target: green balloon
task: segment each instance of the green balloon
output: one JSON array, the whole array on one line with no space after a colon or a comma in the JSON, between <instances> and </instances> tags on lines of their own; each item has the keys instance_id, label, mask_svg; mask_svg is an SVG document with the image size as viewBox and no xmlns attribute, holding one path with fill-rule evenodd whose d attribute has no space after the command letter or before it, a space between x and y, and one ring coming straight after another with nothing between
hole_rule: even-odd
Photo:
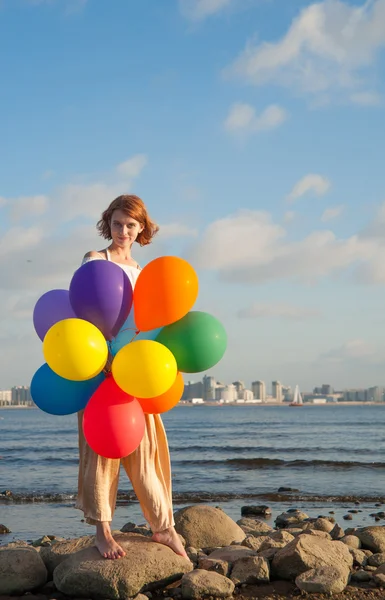
<instances>
[{"instance_id":1,"label":"green balloon","mask_svg":"<svg viewBox=\"0 0 385 600\"><path fill-rule=\"evenodd\" d=\"M210 368L219 362L223 356L225 352L227 344L227 335L225 330L221 323L214 317L208 313L197 311L191 311L186 316L172 324L162 328L156 339L159 342L169 348L174 355L177 362L179 371L187 373L196 373L204 371Z\"/></svg>"}]
</instances>

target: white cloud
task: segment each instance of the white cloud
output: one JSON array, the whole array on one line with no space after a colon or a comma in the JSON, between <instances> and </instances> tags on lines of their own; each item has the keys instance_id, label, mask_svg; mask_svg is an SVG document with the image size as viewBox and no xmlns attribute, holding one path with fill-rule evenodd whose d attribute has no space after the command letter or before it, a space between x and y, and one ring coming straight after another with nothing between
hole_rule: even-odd
<instances>
[{"instance_id":1,"label":"white cloud","mask_svg":"<svg viewBox=\"0 0 385 600\"><path fill-rule=\"evenodd\" d=\"M296 213L293 211L286 211L284 215L284 222L288 223L293 221L295 219Z\"/></svg>"},{"instance_id":2,"label":"white cloud","mask_svg":"<svg viewBox=\"0 0 385 600\"><path fill-rule=\"evenodd\" d=\"M129 179L138 177L148 162L147 156L144 154L138 154L121 163L115 168L118 174Z\"/></svg>"},{"instance_id":3,"label":"white cloud","mask_svg":"<svg viewBox=\"0 0 385 600\"><path fill-rule=\"evenodd\" d=\"M255 109L251 105L244 103L236 103L231 108L224 124L225 129L231 133L255 133L266 130L274 129L278 127L286 121L288 114L285 109L277 105L271 105L266 108L257 116Z\"/></svg>"},{"instance_id":4,"label":"white cloud","mask_svg":"<svg viewBox=\"0 0 385 600\"><path fill-rule=\"evenodd\" d=\"M307 194L312 193L318 196L321 196L327 193L331 185L329 180L323 176L318 174L308 174L300 179L294 186L287 199L290 201L293 201Z\"/></svg>"},{"instance_id":5,"label":"white cloud","mask_svg":"<svg viewBox=\"0 0 385 600\"><path fill-rule=\"evenodd\" d=\"M360 92L355 93L350 96L351 101L355 104L363 106L379 106L381 103L381 96L375 92L366 91Z\"/></svg>"},{"instance_id":6,"label":"white cloud","mask_svg":"<svg viewBox=\"0 0 385 600\"><path fill-rule=\"evenodd\" d=\"M7 203L9 207L10 217L12 221L18 221L23 219L26 217L41 216L47 211L49 204L49 200L47 196L41 195L34 196L25 196L9 199Z\"/></svg>"},{"instance_id":7,"label":"white cloud","mask_svg":"<svg viewBox=\"0 0 385 600\"><path fill-rule=\"evenodd\" d=\"M320 316L320 311L304 307L287 304L271 304L255 303L238 311L238 317L244 319L267 318L280 318L290 320L303 320L315 318Z\"/></svg>"},{"instance_id":8,"label":"white cloud","mask_svg":"<svg viewBox=\"0 0 385 600\"><path fill-rule=\"evenodd\" d=\"M199 21L216 14L229 7L230 5L235 3L235 0L179 0L179 7L182 14L187 18L193 21Z\"/></svg>"},{"instance_id":9,"label":"white cloud","mask_svg":"<svg viewBox=\"0 0 385 600\"><path fill-rule=\"evenodd\" d=\"M369 359L375 357L376 351L374 345L362 339L354 339L346 342L340 346L332 349L320 356L320 359L330 363L342 363L348 361L360 361Z\"/></svg>"},{"instance_id":10,"label":"white cloud","mask_svg":"<svg viewBox=\"0 0 385 600\"><path fill-rule=\"evenodd\" d=\"M28 251L39 244L43 238L43 229L36 227L27 228L21 227L14 227L7 230L0 238L0 261L10 263L10 256L19 252L22 252L26 256ZM11 268L14 269L14 264L12 260ZM4 278L4 272L2 272L2 278Z\"/></svg>"},{"instance_id":11,"label":"white cloud","mask_svg":"<svg viewBox=\"0 0 385 600\"><path fill-rule=\"evenodd\" d=\"M340 216L342 213L345 207L342 205L338 205L340 206L330 207L326 209L325 209L321 217L321 221L326 222L334 219Z\"/></svg>"},{"instance_id":12,"label":"white cloud","mask_svg":"<svg viewBox=\"0 0 385 600\"><path fill-rule=\"evenodd\" d=\"M221 279L235 283L247 283L252 284L277 280L288 280L311 284L325 277L349 271L349 276L362 283L385 283L385 236L370 236L371 226L347 238L339 238L330 230L314 231L302 239L290 240L285 229L272 221L270 213L255 211L241 211L210 224L199 241L191 249L191 259L199 268L217 270Z\"/></svg>"},{"instance_id":13,"label":"white cloud","mask_svg":"<svg viewBox=\"0 0 385 600\"><path fill-rule=\"evenodd\" d=\"M368 0L357 7L340 0L324 0L312 4L303 9L293 21L284 36L278 41L265 41L257 44L249 43L239 57L224 72L229 76L235 76L255 85L274 84L287 87L298 93L326 96L336 94L343 95L348 100L354 101L354 93L376 94L375 90L369 89L367 84L378 55L385 45L385 0Z\"/></svg>"}]
</instances>

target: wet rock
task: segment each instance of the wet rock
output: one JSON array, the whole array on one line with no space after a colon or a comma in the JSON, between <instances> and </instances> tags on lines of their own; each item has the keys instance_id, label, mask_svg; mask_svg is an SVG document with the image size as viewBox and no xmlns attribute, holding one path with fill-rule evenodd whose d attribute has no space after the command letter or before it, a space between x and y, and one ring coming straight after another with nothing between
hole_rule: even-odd
<instances>
[{"instance_id":1,"label":"wet rock","mask_svg":"<svg viewBox=\"0 0 385 600\"><path fill-rule=\"evenodd\" d=\"M209 506L203 505L196 505L187 507L176 512L174 516L175 520L175 527L178 533L185 538L187 546L192 546L196 548L204 548L212 546L228 546L234 541L242 541L246 537L245 533L223 510Z\"/></svg>"},{"instance_id":2,"label":"wet rock","mask_svg":"<svg viewBox=\"0 0 385 600\"><path fill-rule=\"evenodd\" d=\"M299 574L319 566L333 566L337 565L348 570L352 567L353 559L346 545L338 541L331 541L324 539L307 535L303 535L296 538L284 548L276 552L272 565L275 574L279 578L287 580L295 579Z\"/></svg>"},{"instance_id":3,"label":"wet rock","mask_svg":"<svg viewBox=\"0 0 385 600\"><path fill-rule=\"evenodd\" d=\"M237 560L234 565L231 575L231 579L235 585L246 584L252 584L269 582L270 578L270 568L267 560L259 556L247 557Z\"/></svg>"},{"instance_id":4,"label":"wet rock","mask_svg":"<svg viewBox=\"0 0 385 600\"><path fill-rule=\"evenodd\" d=\"M1 524L0 525L0 534L7 534L12 532L5 526L6 525Z\"/></svg>"},{"instance_id":5,"label":"wet rock","mask_svg":"<svg viewBox=\"0 0 385 600\"><path fill-rule=\"evenodd\" d=\"M309 593L317 593L330 594L343 592L348 583L349 575L349 571L345 569L340 569L334 566L319 566L301 574L294 580L298 588L303 591Z\"/></svg>"},{"instance_id":6,"label":"wet rock","mask_svg":"<svg viewBox=\"0 0 385 600\"><path fill-rule=\"evenodd\" d=\"M235 587L234 583L229 579L217 573L203 570L195 570L183 576L182 581L182 597L187 600L199 600L211 596L218 598L227 598L233 594Z\"/></svg>"},{"instance_id":7,"label":"wet rock","mask_svg":"<svg viewBox=\"0 0 385 600\"><path fill-rule=\"evenodd\" d=\"M100 598L114 600L131 597L145 590L164 586L171 582L179 579L193 568L191 562L173 552L169 547L155 542L147 537L132 533L120 533L113 536L126 552L126 556L118 560L103 560L95 547L86 548L77 552L57 566L54 572L54 582L58 590L64 594L71 597Z\"/></svg>"},{"instance_id":8,"label":"wet rock","mask_svg":"<svg viewBox=\"0 0 385 600\"><path fill-rule=\"evenodd\" d=\"M385 552L385 527L379 526L369 526L371 527L361 528L356 530L355 534L361 541L363 547L368 549L375 553L380 553Z\"/></svg>"},{"instance_id":9,"label":"wet rock","mask_svg":"<svg viewBox=\"0 0 385 600\"><path fill-rule=\"evenodd\" d=\"M353 518L351 514L345 514L343 517L344 520L352 520Z\"/></svg>"},{"instance_id":10,"label":"wet rock","mask_svg":"<svg viewBox=\"0 0 385 600\"><path fill-rule=\"evenodd\" d=\"M266 535L274 531L272 527L266 523L257 519L249 518L243 518L239 520L238 519L237 524L246 533L244 534L257 536Z\"/></svg>"},{"instance_id":11,"label":"wet rock","mask_svg":"<svg viewBox=\"0 0 385 600\"><path fill-rule=\"evenodd\" d=\"M243 506L241 509L241 515L246 517L257 516L262 516L271 515L272 513L271 509L269 506L265 505L251 505L247 506Z\"/></svg>"},{"instance_id":12,"label":"wet rock","mask_svg":"<svg viewBox=\"0 0 385 600\"><path fill-rule=\"evenodd\" d=\"M290 510L277 516L275 523L278 528L286 528L303 522L309 519L308 515L301 511L294 509Z\"/></svg>"},{"instance_id":13,"label":"wet rock","mask_svg":"<svg viewBox=\"0 0 385 600\"><path fill-rule=\"evenodd\" d=\"M294 488L281 486L278 490L278 493L293 492L299 493L298 492L301 490Z\"/></svg>"},{"instance_id":14,"label":"wet rock","mask_svg":"<svg viewBox=\"0 0 385 600\"><path fill-rule=\"evenodd\" d=\"M28 547L14 547L12 548L0 548L0 595L20 595L33 590L45 584L47 580L47 570L39 554L34 548Z\"/></svg>"}]
</instances>

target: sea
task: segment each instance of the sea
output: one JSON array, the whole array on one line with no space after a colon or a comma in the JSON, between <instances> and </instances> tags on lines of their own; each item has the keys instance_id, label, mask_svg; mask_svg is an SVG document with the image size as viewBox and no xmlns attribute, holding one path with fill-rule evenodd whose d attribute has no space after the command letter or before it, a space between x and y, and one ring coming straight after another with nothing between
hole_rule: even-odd
<instances>
[{"instance_id":1,"label":"sea","mask_svg":"<svg viewBox=\"0 0 385 600\"><path fill-rule=\"evenodd\" d=\"M266 505L272 510L267 522L273 525L276 515L290 508L299 508L312 517L332 515L341 525L355 527L373 524L375 514L384 510L385 496L385 405L311 405L295 408L284 406L178 406L163 416L171 453L174 509L198 503L219 506L236 521L241 517L244 507ZM31 541L45 535L55 535L67 538L92 534L94 528L84 522L82 512L74 508L77 484L78 457L76 416L51 416L37 409L0 409L0 523L9 528L11 533L0 536L0 545L18 539ZM112 528L119 529L128 521L140 524L145 521L128 479L122 469L120 479L118 501Z\"/></svg>"}]
</instances>

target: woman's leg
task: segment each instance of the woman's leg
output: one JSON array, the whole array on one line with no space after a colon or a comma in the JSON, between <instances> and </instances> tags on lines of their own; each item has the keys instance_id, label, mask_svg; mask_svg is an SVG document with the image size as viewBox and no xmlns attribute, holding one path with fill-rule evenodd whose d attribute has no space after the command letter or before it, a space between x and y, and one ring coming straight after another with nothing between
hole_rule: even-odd
<instances>
[{"instance_id":1,"label":"woman's leg","mask_svg":"<svg viewBox=\"0 0 385 600\"><path fill-rule=\"evenodd\" d=\"M145 415L146 425L144 436L138 448L128 456L122 459L122 463L130 479L135 493L139 501L145 518L148 522L153 532L153 540L169 546L177 553L187 558L185 551L179 537L176 532L174 526L172 503L171 472L170 461L167 439L160 415Z\"/></svg>"},{"instance_id":2,"label":"woman's leg","mask_svg":"<svg viewBox=\"0 0 385 600\"><path fill-rule=\"evenodd\" d=\"M82 423L84 410L78 413L79 449L79 462L78 495L76 507L83 511L86 522L96 526L96 546L104 558L119 558L125 555L124 550L116 543L111 534L110 524L112 520L115 508L119 477L120 459L108 459L100 456L93 451L86 442L83 431Z\"/></svg>"}]
</instances>

